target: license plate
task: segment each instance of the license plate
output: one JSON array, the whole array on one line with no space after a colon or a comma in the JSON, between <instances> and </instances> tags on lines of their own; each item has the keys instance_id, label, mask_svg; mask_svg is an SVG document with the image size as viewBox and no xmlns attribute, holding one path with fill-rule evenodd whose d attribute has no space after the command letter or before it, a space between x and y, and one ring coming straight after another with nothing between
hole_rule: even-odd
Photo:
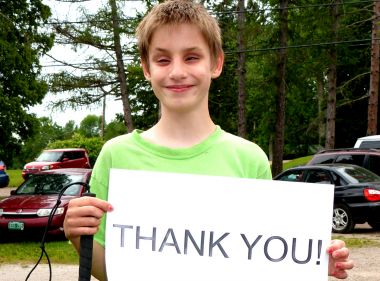
<instances>
[{"instance_id":1,"label":"license plate","mask_svg":"<svg viewBox=\"0 0 380 281\"><path fill-rule=\"evenodd\" d=\"M22 230L20 231L24 230L24 223L22 222L8 222L8 229L11 230Z\"/></svg>"}]
</instances>

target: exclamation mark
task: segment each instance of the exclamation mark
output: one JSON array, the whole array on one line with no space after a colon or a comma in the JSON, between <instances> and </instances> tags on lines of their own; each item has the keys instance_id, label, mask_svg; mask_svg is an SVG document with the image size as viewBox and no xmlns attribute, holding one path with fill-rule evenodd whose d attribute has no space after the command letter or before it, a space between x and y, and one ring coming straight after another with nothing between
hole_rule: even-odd
<instances>
[{"instance_id":1,"label":"exclamation mark","mask_svg":"<svg viewBox=\"0 0 380 281\"><path fill-rule=\"evenodd\" d=\"M318 240L318 260L316 262L317 265L320 265L321 248L322 246L322 240Z\"/></svg>"}]
</instances>

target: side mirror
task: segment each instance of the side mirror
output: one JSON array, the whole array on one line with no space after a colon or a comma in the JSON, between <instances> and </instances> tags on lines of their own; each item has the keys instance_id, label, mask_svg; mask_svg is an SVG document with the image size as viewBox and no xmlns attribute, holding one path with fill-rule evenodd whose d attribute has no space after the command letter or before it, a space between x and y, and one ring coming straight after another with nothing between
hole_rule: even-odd
<instances>
[{"instance_id":1,"label":"side mirror","mask_svg":"<svg viewBox=\"0 0 380 281\"><path fill-rule=\"evenodd\" d=\"M65 162L69 160L69 158L64 158L63 157L62 162Z\"/></svg>"},{"instance_id":2,"label":"side mirror","mask_svg":"<svg viewBox=\"0 0 380 281\"><path fill-rule=\"evenodd\" d=\"M15 195L16 194L16 190L11 190L10 193L10 195Z\"/></svg>"}]
</instances>

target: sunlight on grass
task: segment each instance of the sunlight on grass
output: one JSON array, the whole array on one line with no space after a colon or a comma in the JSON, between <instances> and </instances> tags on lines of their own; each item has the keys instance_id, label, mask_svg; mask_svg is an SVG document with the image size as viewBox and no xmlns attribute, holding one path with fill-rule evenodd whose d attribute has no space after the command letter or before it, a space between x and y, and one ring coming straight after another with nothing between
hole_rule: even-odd
<instances>
[{"instance_id":1,"label":"sunlight on grass","mask_svg":"<svg viewBox=\"0 0 380 281\"><path fill-rule=\"evenodd\" d=\"M39 258L41 254L40 242L13 242L11 243L2 243L0 249L0 264L5 263L35 263ZM67 241L56 241L52 242L48 242L45 244L45 248L51 262L51 263L70 264L77 264L79 260L78 256L73 246ZM41 261L41 263L48 263L45 256Z\"/></svg>"},{"instance_id":2,"label":"sunlight on grass","mask_svg":"<svg viewBox=\"0 0 380 281\"><path fill-rule=\"evenodd\" d=\"M284 162L283 166L283 170L285 170L289 168L298 166L305 165L310 161L313 156L311 155L309 156L307 156L298 158L285 162Z\"/></svg>"},{"instance_id":3,"label":"sunlight on grass","mask_svg":"<svg viewBox=\"0 0 380 281\"><path fill-rule=\"evenodd\" d=\"M380 243L379 241L363 238L351 238L337 235L333 235L332 238L335 239L339 239L345 241L347 247L352 248L375 247L380 247Z\"/></svg>"},{"instance_id":4,"label":"sunlight on grass","mask_svg":"<svg viewBox=\"0 0 380 281\"><path fill-rule=\"evenodd\" d=\"M6 171L9 176L10 180L9 187L18 187L23 181L22 174L22 170L19 169L15 170L8 169L7 171Z\"/></svg>"}]
</instances>

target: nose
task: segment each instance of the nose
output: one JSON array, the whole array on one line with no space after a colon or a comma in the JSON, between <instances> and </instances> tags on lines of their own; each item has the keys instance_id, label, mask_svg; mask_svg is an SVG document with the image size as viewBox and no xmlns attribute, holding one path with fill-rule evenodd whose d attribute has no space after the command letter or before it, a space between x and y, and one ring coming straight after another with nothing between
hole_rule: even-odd
<instances>
[{"instance_id":1,"label":"nose","mask_svg":"<svg viewBox=\"0 0 380 281\"><path fill-rule=\"evenodd\" d=\"M171 66L169 74L169 78L172 79L182 79L186 77L186 68L185 64L181 59L177 58L172 60Z\"/></svg>"}]
</instances>

